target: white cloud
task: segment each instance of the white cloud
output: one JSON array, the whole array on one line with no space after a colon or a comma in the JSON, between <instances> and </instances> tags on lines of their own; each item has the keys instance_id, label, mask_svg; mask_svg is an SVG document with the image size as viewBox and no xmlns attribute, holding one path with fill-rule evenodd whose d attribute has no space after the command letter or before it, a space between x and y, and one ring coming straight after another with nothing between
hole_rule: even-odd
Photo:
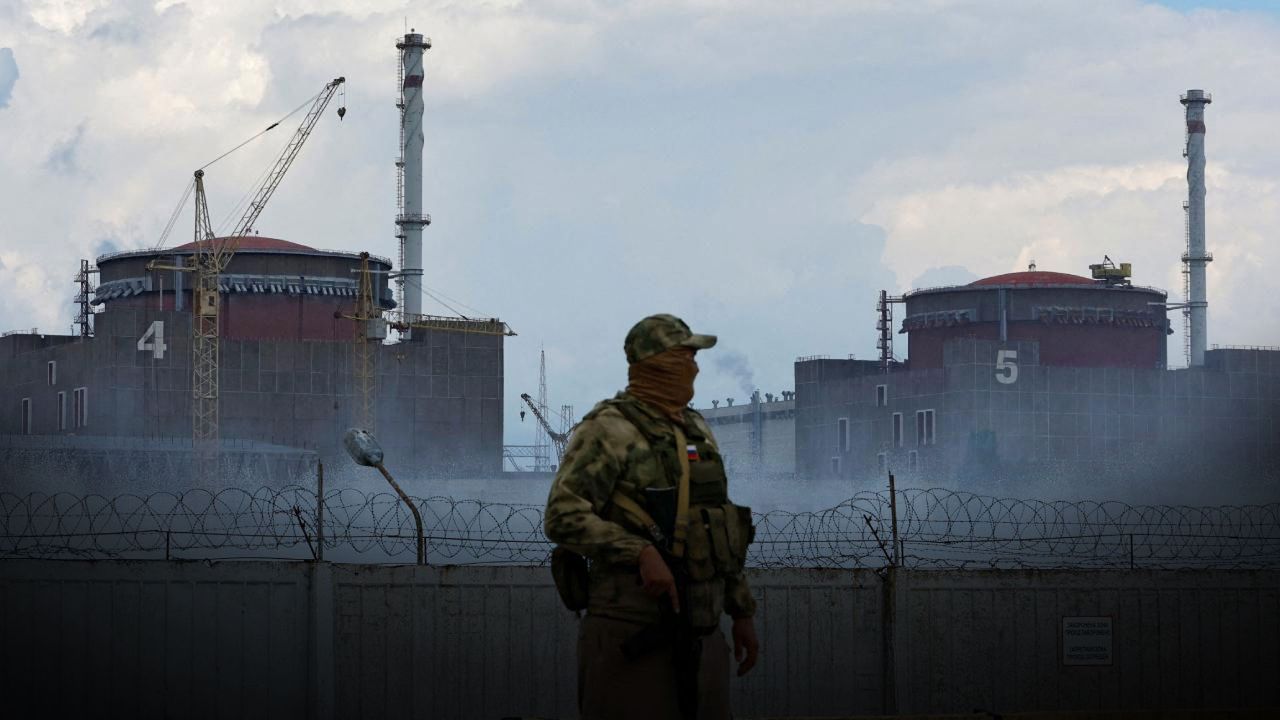
<instances>
[{"instance_id":1,"label":"white cloud","mask_svg":"<svg viewBox=\"0 0 1280 720\"><path fill-rule=\"evenodd\" d=\"M1132 166L1072 166L1044 173L1023 174L988 183L954 185L884 198L864 218L885 228L892 240L885 254L886 263L903 279L916 276L930 267L941 264L959 265L990 273L1011 271L1025 266L1024 257L1035 257L1042 267L1078 268L1084 258L1098 257L1109 247L1120 247L1132 243L1131 213L1142 210L1128 202L1135 196L1153 196L1163 188L1175 185L1183 167L1174 162Z\"/></svg>"},{"instance_id":2,"label":"white cloud","mask_svg":"<svg viewBox=\"0 0 1280 720\"><path fill-rule=\"evenodd\" d=\"M874 296L951 265L950 278L1012 270L1034 257L1041 267L1078 272L1105 253L1135 263L1139 281L1178 290L1184 196L1180 91L1202 85L1218 98L1208 111L1212 342L1277 344L1280 301L1269 289L1280 264L1269 235L1279 220L1280 149L1270 139L1280 113L1280 28L1273 17L1219 12L1180 13L1142 2L786 3L718 0L494 2L161 2L121 0L114 2L30 2L0 13L0 31L23 73L0 119L0 158L0 283L11 289L0 306L0 326L66 327L72 316L68 278L104 241L131 248L153 243L194 168L279 118L339 73L346 76L347 119L325 118L260 222L263 232L319 246L364 249L392 258L395 40L407 21L431 37L427 86L427 284L510 321L521 334L507 349L507 407L513 418L520 392L535 390L538 347L546 345L554 400L584 409L623 382L621 340L631 322L653 311L676 311L747 359L764 391L788 388L796 354L874 355ZM210 203L215 219L224 215L284 140L284 133L261 140L210 170ZM742 394L735 378L707 362L698 387L710 398ZM74 173L58 175L45 162L81 126ZM512 442L528 430L511 422Z\"/></svg>"},{"instance_id":3,"label":"white cloud","mask_svg":"<svg viewBox=\"0 0 1280 720\"><path fill-rule=\"evenodd\" d=\"M91 13L107 4L107 0L32 0L26 4L32 20L42 28L61 33L68 34L77 29L84 23Z\"/></svg>"}]
</instances>

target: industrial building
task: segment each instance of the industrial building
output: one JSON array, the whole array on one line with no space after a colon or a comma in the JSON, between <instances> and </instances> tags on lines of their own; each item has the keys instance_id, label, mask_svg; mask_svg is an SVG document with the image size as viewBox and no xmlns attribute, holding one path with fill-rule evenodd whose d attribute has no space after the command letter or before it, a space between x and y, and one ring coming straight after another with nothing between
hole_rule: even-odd
<instances>
[{"instance_id":1,"label":"industrial building","mask_svg":"<svg viewBox=\"0 0 1280 720\"><path fill-rule=\"evenodd\" d=\"M802 477L837 478L879 487L889 471L912 482L1019 491L1029 485L1113 496L1206 498L1206 490L1231 488L1237 498L1266 496L1280 481L1280 348L1208 346L1205 264L1213 259L1205 249L1204 107L1212 98L1200 89L1183 95L1187 125L1188 193L1184 301L1170 303L1165 291L1132 285L1129 266L1108 261L1091 266L1090 277L1035 268L990 277L962 286L919 289L895 298L882 291L879 306L880 360L800 358L795 365L796 470ZM1171 369L1167 356L1168 310L1184 313L1187 368ZM906 335L907 358L895 357L893 330ZM892 322L896 304L906 309L899 327Z\"/></svg>"},{"instance_id":2,"label":"industrial building","mask_svg":"<svg viewBox=\"0 0 1280 720\"><path fill-rule=\"evenodd\" d=\"M795 471L795 402L790 391L763 394L757 389L752 394L748 402L736 404L733 398L711 400L712 406L698 409L713 430L728 473L733 477L758 476L767 479L793 479Z\"/></svg>"},{"instance_id":3,"label":"industrial building","mask_svg":"<svg viewBox=\"0 0 1280 720\"><path fill-rule=\"evenodd\" d=\"M422 232L431 220L422 210L423 55L431 41L412 31L399 40L401 140L397 169L396 228L401 250L400 265L360 252L319 250L300 242L260 236L249 230L343 79L327 84L234 232L218 238L208 229L201 168L194 177L197 239L185 245L104 255L80 268L79 331L71 336L20 332L0 337L0 408L0 456L11 479L73 466L88 474L109 473L102 449L113 444L172 481L186 482L184 475L212 483L238 482L250 475L278 484L312 472L317 459L338 470L348 463L340 445L344 430L356 426L372 428L403 477L474 476L502 471L503 342L510 329L498 320L421 315ZM400 331L395 343L386 342L389 327Z\"/></svg>"},{"instance_id":4,"label":"industrial building","mask_svg":"<svg viewBox=\"0 0 1280 720\"><path fill-rule=\"evenodd\" d=\"M1113 359L1081 353L1059 357L1045 351L1054 339L982 339L999 321L977 316L973 335L946 338L918 369L911 358L886 370L879 361L808 358L795 363L797 472L806 477L847 479L878 486L889 471L908 481L986 489L1054 485L1112 496L1127 491L1158 491L1215 478L1241 489L1274 489L1280 463L1280 350L1210 348L1204 366L1170 370L1155 366L1135 367L1143 347ZM1002 286L1008 295L1050 291L1055 288L1017 284L1017 277ZM1036 319L1008 320L1009 325L1020 324L1050 332L1057 327ZM1110 332L1108 325L1083 325L1076 330ZM969 286L954 289L956 299L972 296ZM993 301L999 287L988 286Z\"/></svg>"}]
</instances>

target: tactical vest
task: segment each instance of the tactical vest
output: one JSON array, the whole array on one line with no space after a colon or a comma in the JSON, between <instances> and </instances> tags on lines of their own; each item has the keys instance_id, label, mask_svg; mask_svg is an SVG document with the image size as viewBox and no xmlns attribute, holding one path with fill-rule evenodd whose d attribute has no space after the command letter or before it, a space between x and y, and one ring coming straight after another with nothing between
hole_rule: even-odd
<instances>
[{"instance_id":1,"label":"tactical vest","mask_svg":"<svg viewBox=\"0 0 1280 720\"><path fill-rule=\"evenodd\" d=\"M678 563L677 572L683 571L689 579L686 595L690 622L696 627L716 627L724 608L725 577L743 571L747 549L754 536L750 509L729 503L723 457L688 412L683 447L676 448L678 434L670 421L656 420L632 398L621 396L598 404L588 415L588 419L606 407L616 409L636 428L649 446L649 452L663 467L651 485L678 489L683 469L678 453L684 453L689 466L687 525L681 533L654 532L653 524L654 508L645 507L647 516L628 511L617 492L603 510L603 516L653 541L662 550L668 562ZM637 581L635 567L617 568L591 566L588 587L588 612L643 622L656 622L659 616L657 601L644 594ZM636 487L639 497L630 497L643 507L646 487Z\"/></svg>"}]
</instances>

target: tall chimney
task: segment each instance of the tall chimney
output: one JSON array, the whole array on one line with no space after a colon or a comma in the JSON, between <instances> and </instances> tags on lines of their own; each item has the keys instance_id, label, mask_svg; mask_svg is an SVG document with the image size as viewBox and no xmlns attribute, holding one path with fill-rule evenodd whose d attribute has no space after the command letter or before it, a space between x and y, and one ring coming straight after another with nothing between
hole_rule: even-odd
<instances>
[{"instance_id":1,"label":"tall chimney","mask_svg":"<svg viewBox=\"0 0 1280 720\"><path fill-rule=\"evenodd\" d=\"M397 236L400 240L400 280L404 312L413 315L422 314L422 230L432 219L422 211L422 190L424 137L422 128L423 112L422 92L424 75L423 63L424 51L431 47L430 40L412 30L397 44L401 57L401 82L399 107L401 112L399 176L398 192Z\"/></svg>"},{"instance_id":2,"label":"tall chimney","mask_svg":"<svg viewBox=\"0 0 1280 720\"><path fill-rule=\"evenodd\" d=\"M1187 140L1184 154L1188 161L1188 198L1187 213L1188 235L1187 249L1182 258L1188 273L1188 296L1186 300L1190 316L1190 366L1197 367L1204 366L1207 337L1206 265L1213 257L1205 250L1205 167L1204 140L1205 134L1204 109L1212 101L1210 93L1197 89L1190 89L1179 99L1185 107Z\"/></svg>"}]
</instances>

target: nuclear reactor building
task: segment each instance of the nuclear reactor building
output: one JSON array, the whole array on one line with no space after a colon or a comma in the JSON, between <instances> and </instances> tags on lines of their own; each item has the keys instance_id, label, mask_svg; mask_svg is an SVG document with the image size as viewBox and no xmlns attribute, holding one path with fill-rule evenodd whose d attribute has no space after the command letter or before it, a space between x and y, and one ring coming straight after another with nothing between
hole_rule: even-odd
<instances>
[{"instance_id":1,"label":"nuclear reactor building","mask_svg":"<svg viewBox=\"0 0 1280 720\"><path fill-rule=\"evenodd\" d=\"M232 237L207 236L177 247L116 253L81 264L78 331L69 335L16 332L0 337L0 408L0 461L7 479L37 480L54 472L75 477L163 477L182 484L194 476L229 483L249 478L281 483L313 475L317 460L339 471L348 462L340 446L344 430L354 426L372 428L405 479L439 475L472 476L502 471L503 343L510 330L499 320L422 315L421 305L423 266L421 235L431 218L422 211L423 54L431 42L413 31L399 40L401 141L397 172L396 232L402 253L398 264L360 252L317 249L303 238L281 239L259 236L249 229L343 79L327 84L246 213L247 220ZM213 476L199 473L194 457L213 453L218 467ZM203 201L203 169L196 173L197 228Z\"/></svg>"},{"instance_id":2,"label":"nuclear reactor building","mask_svg":"<svg viewBox=\"0 0 1280 720\"><path fill-rule=\"evenodd\" d=\"M1212 98L1203 90L1190 90L1181 98L1186 112L1188 175L1183 300L1172 303L1164 291L1131 284L1131 267L1106 260L1090 267L1089 276L1029 268L958 286L918 289L895 298L882 291L878 308L879 360L802 357L795 364L796 472L803 477L828 478L879 488L890 471L907 482L953 482L965 486L1015 490L1056 485L1064 492L1078 490L1104 496L1142 497L1144 491L1176 490L1189 500L1218 485L1265 496L1280 483L1280 348L1209 346L1208 331L1205 266L1213 258L1205 249L1204 108ZM1186 367L1172 369L1166 352L1170 310L1183 314ZM906 358L895 355L895 335L906 335ZM895 306L904 309L900 324L894 322Z\"/></svg>"}]
</instances>

